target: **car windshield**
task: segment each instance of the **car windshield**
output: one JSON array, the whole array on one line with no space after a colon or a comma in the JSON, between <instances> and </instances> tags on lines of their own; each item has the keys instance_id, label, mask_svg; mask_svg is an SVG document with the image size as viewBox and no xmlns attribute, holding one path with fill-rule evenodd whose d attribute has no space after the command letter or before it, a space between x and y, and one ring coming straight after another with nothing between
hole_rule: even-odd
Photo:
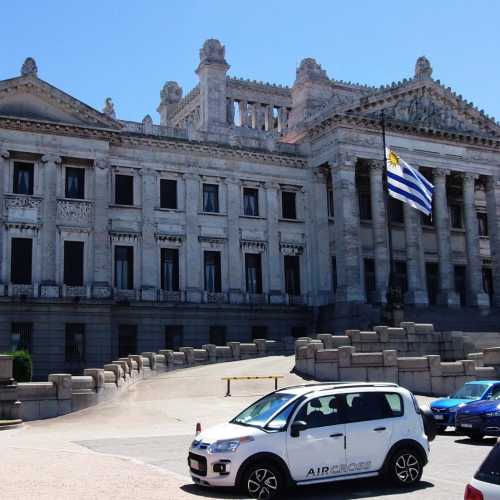
<instances>
[{"instance_id":1,"label":"car windshield","mask_svg":"<svg viewBox=\"0 0 500 500\"><path fill-rule=\"evenodd\" d=\"M277 412L286 406L285 405L296 396L288 393L273 393L263 398L250 406L232 420L232 423L257 427L263 427L268 420Z\"/></svg>"},{"instance_id":2,"label":"car windshield","mask_svg":"<svg viewBox=\"0 0 500 500\"><path fill-rule=\"evenodd\" d=\"M488 384L466 384L461 388L457 392L450 396L451 399L477 399L481 397L488 388Z\"/></svg>"}]
</instances>

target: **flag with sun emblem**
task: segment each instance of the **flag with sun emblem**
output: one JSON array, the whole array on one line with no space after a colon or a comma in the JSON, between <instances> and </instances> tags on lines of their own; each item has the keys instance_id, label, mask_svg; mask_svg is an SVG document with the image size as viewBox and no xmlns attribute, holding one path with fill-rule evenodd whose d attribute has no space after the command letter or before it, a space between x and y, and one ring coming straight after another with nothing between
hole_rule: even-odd
<instances>
[{"instance_id":1,"label":"flag with sun emblem","mask_svg":"<svg viewBox=\"0 0 500 500\"><path fill-rule=\"evenodd\" d=\"M432 213L432 199L434 187L423 175L399 157L395 152L386 147L387 167L387 179L389 195L399 200L428 215Z\"/></svg>"}]
</instances>

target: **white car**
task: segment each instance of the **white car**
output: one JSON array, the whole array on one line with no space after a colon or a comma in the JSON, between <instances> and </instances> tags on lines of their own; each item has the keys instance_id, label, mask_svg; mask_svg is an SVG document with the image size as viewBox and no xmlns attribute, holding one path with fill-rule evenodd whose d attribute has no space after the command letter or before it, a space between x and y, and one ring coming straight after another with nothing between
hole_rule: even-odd
<instances>
[{"instance_id":1,"label":"white car","mask_svg":"<svg viewBox=\"0 0 500 500\"><path fill-rule=\"evenodd\" d=\"M471 482L466 487L464 498L466 500L500 500L500 440L499 440L479 468Z\"/></svg>"},{"instance_id":2,"label":"white car","mask_svg":"<svg viewBox=\"0 0 500 500\"><path fill-rule=\"evenodd\" d=\"M275 498L289 484L303 485L375 476L383 474L401 486L409 486L420 480L430 450L426 428L430 439L434 438L432 429L424 427L427 418L419 407L412 393L396 384L382 383L323 383L288 387L271 393L254 403L228 423L210 428L197 436L190 448L188 462L193 481L198 485L216 487L236 487L244 489L253 498L266 499Z\"/></svg>"}]
</instances>

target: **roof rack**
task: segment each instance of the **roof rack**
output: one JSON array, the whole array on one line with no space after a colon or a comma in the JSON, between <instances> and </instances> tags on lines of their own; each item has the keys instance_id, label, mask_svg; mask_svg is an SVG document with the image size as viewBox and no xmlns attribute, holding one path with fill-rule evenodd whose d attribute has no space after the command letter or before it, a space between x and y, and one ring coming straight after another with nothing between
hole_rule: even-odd
<instances>
[{"instance_id":1,"label":"roof rack","mask_svg":"<svg viewBox=\"0 0 500 500\"><path fill-rule=\"evenodd\" d=\"M287 389L306 388L321 387L328 386L333 388L338 387L343 387L341 388L350 387L356 388L359 387L398 387L398 384L387 382L320 382L316 383L304 384L299 384L291 386L284 387L279 389L278 391L289 390ZM319 390L327 390L325 387Z\"/></svg>"}]
</instances>

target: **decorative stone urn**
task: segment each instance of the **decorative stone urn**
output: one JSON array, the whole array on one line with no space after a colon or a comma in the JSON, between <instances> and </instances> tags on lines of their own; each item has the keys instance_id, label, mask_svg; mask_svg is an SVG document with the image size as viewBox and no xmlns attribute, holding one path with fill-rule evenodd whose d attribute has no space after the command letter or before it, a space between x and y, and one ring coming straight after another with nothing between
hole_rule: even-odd
<instances>
[{"instance_id":1,"label":"decorative stone urn","mask_svg":"<svg viewBox=\"0 0 500 500\"><path fill-rule=\"evenodd\" d=\"M21 403L17 397L17 382L12 378L13 370L13 357L8 355L0 355L0 429L19 425L23 422L20 418L21 408Z\"/></svg>"}]
</instances>

